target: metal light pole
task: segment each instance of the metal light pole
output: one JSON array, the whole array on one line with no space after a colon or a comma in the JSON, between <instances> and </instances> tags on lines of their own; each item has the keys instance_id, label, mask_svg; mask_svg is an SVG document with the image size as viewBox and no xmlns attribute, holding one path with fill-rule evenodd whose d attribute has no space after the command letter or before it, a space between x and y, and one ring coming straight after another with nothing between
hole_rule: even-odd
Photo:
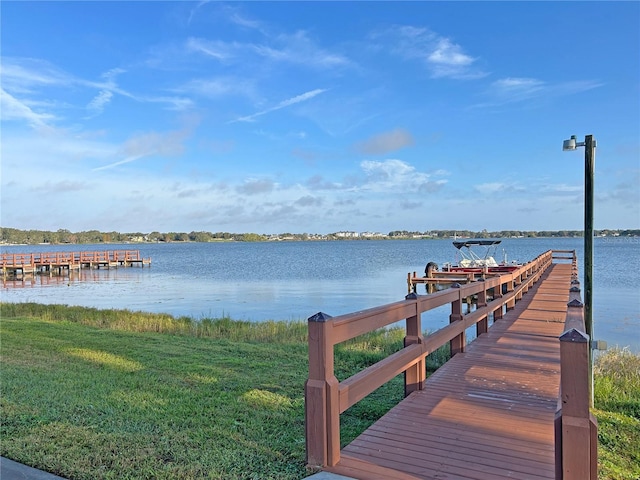
<instances>
[{"instance_id":1,"label":"metal light pole","mask_svg":"<svg viewBox=\"0 0 640 480\"><path fill-rule=\"evenodd\" d=\"M592 135L587 135L584 142L576 142L576 136L572 135L570 139L563 142L563 151L574 150L578 147L585 146L585 160L584 193L585 197L584 206L584 256L585 320L585 329L591 340L593 340L592 294L593 254L593 240L594 232L593 225L594 170L596 142Z\"/></svg>"},{"instance_id":2,"label":"metal light pole","mask_svg":"<svg viewBox=\"0 0 640 480\"><path fill-rule=\"evenodd\" d=\"M594 235L593 226L594 169L596 141L592 135L587 135L584 142L576 142L576 136L572 135L570 139L563 142L563 151L574 150L578 147L585 146L584 209L584 310L585 327L586 333L589 337L589 372L591 387L591 397L590 402L593 407L593 347L594 343L593 336L592 296L593 292L592 286L593 274L593 239Z\"/></svg>"},{"instance_id":3,"label":"metal light pole","mask_svg":"<svg viewBox=\"0 0 640 480\"><path fill-rule=\"evenodd\" d=\"M594 231L593 227L594 211L594 175L595 153L596 142L591 135L587 135L584 142L585 148L585 190L584 223L585 221L584 233L585 279L585 324L586 332L593 341L593 292L592 288L593 282L593 245Z\"/></svg>"}]
</instances>

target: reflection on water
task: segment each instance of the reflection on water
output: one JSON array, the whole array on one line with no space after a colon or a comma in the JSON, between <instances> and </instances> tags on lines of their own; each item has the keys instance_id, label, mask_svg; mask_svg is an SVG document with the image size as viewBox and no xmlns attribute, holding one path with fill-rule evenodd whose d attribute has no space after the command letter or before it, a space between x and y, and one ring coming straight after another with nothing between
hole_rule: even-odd
<instances>
[{"instance_id":1,"label":"reflection on water","mask_svg":"<svg viewBox=\"0 0 640 480\"><path fill-rule=\"evenodd\" d=\"M84 269L67 276L39 275L23 280L5 280L0 293L1 301L51 303L160 312L197 318L228 316L232 318L259 321L270 319L281 320L303 320L320 311L335 316L402 300L407 293L407 274L414 271L422 273L427 262L455 262L456 251L450 240L407 240L401 241L286 242L271 243L143 244L136 247L144 258L152 257L152 266L104 269ZM640 283L640 251L638 239L595 238L594 245L594 318L596 338L608 341L610 345L631 345L635 351L640 351L640 299L637 294ZM583 242L577 239L504 239L497 256L502 257L502 248L510 260L528 261L549 249L576 250L581 263ZM2 247L2 252L27 253L39 251L99 250L114 249L112 245L31 246ZM434 330L447 324L449 312L442 308L422 315L425 328ZM418 292L425 293L424 285Z\"/></svg>"},{"instance_id":2,"label":"reflection on water","mask_svg":"<svg viewBox=\"0 0 640 480\"><path fill-rule=\"evenodd\" d=\"M29 275L23 275L18 278L9 278L3 279L3 288L19 288L59 286L70 286L76 282L94 282L115 280L120 272L118 269L83 269L81 270L74 270L60 274L46 274L48 273ZM132 278L128 274L127 279Z\"/></svg>"}]
</instances>

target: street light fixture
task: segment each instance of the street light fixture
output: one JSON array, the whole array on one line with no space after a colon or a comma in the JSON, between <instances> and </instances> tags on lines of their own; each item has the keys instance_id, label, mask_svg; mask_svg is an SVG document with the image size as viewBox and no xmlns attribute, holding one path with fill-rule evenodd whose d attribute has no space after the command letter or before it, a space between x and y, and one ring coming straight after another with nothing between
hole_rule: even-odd
<instances>
[{"instance_id":1,"label":"street light fixture","mask_svg":"<svg viewBox=\"0 0 640 480\"><path fill-rule=\"evenodd\" d=\"M585 197L584 208L584 249L585 265L584 272L585 294L585 329L591 340L593 339L592 296L593 248L593 238L594 232L593 227L594 167L596 142L592 135L587 135L584 142L577 142L574 134L571 138L563 142L563 151L567 151L574 150L578 147L585 147L585 184L584 193Z\"/></svg>"},{"instance_id":2,"label":"street light fixture","mask_svg":"<svg viewBox=\"0 0 640 480\"><path fill-rule=\"evenodd\" d=\"M592 345L593 339L592 295L593 253L593 238L594 234L593 225L594 170L596 141L592 135L587 135L584 142L577 142L574 134L571 138L563 142L563 151L567 151L574 150L578 147L585 147L585 182L584 193L585 197L584 206L584 278L585 294L584 298L585 302L585 329L590 339L590 346ZM590 371L592 361L591 348L589 349Z\"/></svg>"}]
</instances>

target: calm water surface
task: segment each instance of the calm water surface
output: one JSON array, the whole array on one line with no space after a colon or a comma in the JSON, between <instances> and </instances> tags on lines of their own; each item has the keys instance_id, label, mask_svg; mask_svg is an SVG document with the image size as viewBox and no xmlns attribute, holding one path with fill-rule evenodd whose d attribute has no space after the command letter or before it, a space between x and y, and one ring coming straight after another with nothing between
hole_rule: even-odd
<instances>
[{"instance_id":1,"label":"calm water surface","mask_svg":"<svg viewBox=\"0 0 640 480\"><path fill-rule=\"evenodd\" d=\"M32 280L4 282L1 293L2 301L51 303L160 312L197 318L226 316L250 321L305 319L320 311L335 316L401 300L407 293L406 274L415 271L422 275L426 263L431 260L439 264L456 261L456 251L450 240L375 240L367 241L236 243L185 243L127 245L3 246L1 252L29 253L39 251L67 251L121 249L137 249L145 257L152 257L152 268L133 267L107 270L84 270L70 278L39 276ZM596 338L605 340L611 345L630 346L633 351L640 352L640 238L596 238L594 242L594 329ZM583 240L577 239L504 239L495 257L501 260L505 252L510 260L528 261L549 249L576 250L581 266L583 259ZM424 326L432 331L448 323L449 310L445 307L423 315Z\"/></svg>"}]
</instances>

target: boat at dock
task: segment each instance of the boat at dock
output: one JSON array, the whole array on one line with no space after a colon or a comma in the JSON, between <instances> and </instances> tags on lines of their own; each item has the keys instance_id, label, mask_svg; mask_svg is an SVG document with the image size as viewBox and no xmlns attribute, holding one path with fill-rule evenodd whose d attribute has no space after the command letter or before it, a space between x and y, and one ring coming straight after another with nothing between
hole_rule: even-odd
<instances>
[{"instance_id":1,"label":"boat at dock","mask_svg":"<svg viewBox=\"0 0 640 480\"><path fill-rule=\"evenodd\" d=\"M457 264L445 263L442 268L442 272L472 273L477 275L488 274L496 274L507 273L515 270L523 265L516 261L507 261L506 253L503 250L503 259L500 263L495 260L495 253L502 240L496 239L489 240L483 239L478 240L474 240L454 241L453 244L461 257ZM485 250L479 254L477 252L478 247Z\"/></svg>"},{"instance_id":2,"label":"boat at dock","mask_svg":"<svg viewBox=\"0 0 640 480\"><path fill-rule=\"evenodd\" d=\"M408 293L417 292L417 284L423 284L427 285L427 293L432 293L439 290L447 288L453 284L461 284L468 283L491 276L496 276L514 271L521 267L522 263L515 261L508 262L503 250L503 260L499 262L495 260L495 252L502 240L473 239L460 241L456 240L452 243L457 250L460 258L458 262L454 264L448 262L443 264L441 270L436 263L431 261L426 264L424 277L418 277L415 272L407 274ZM478 254L478 249L484 250Z\"/></svg>"}]
</instances>

